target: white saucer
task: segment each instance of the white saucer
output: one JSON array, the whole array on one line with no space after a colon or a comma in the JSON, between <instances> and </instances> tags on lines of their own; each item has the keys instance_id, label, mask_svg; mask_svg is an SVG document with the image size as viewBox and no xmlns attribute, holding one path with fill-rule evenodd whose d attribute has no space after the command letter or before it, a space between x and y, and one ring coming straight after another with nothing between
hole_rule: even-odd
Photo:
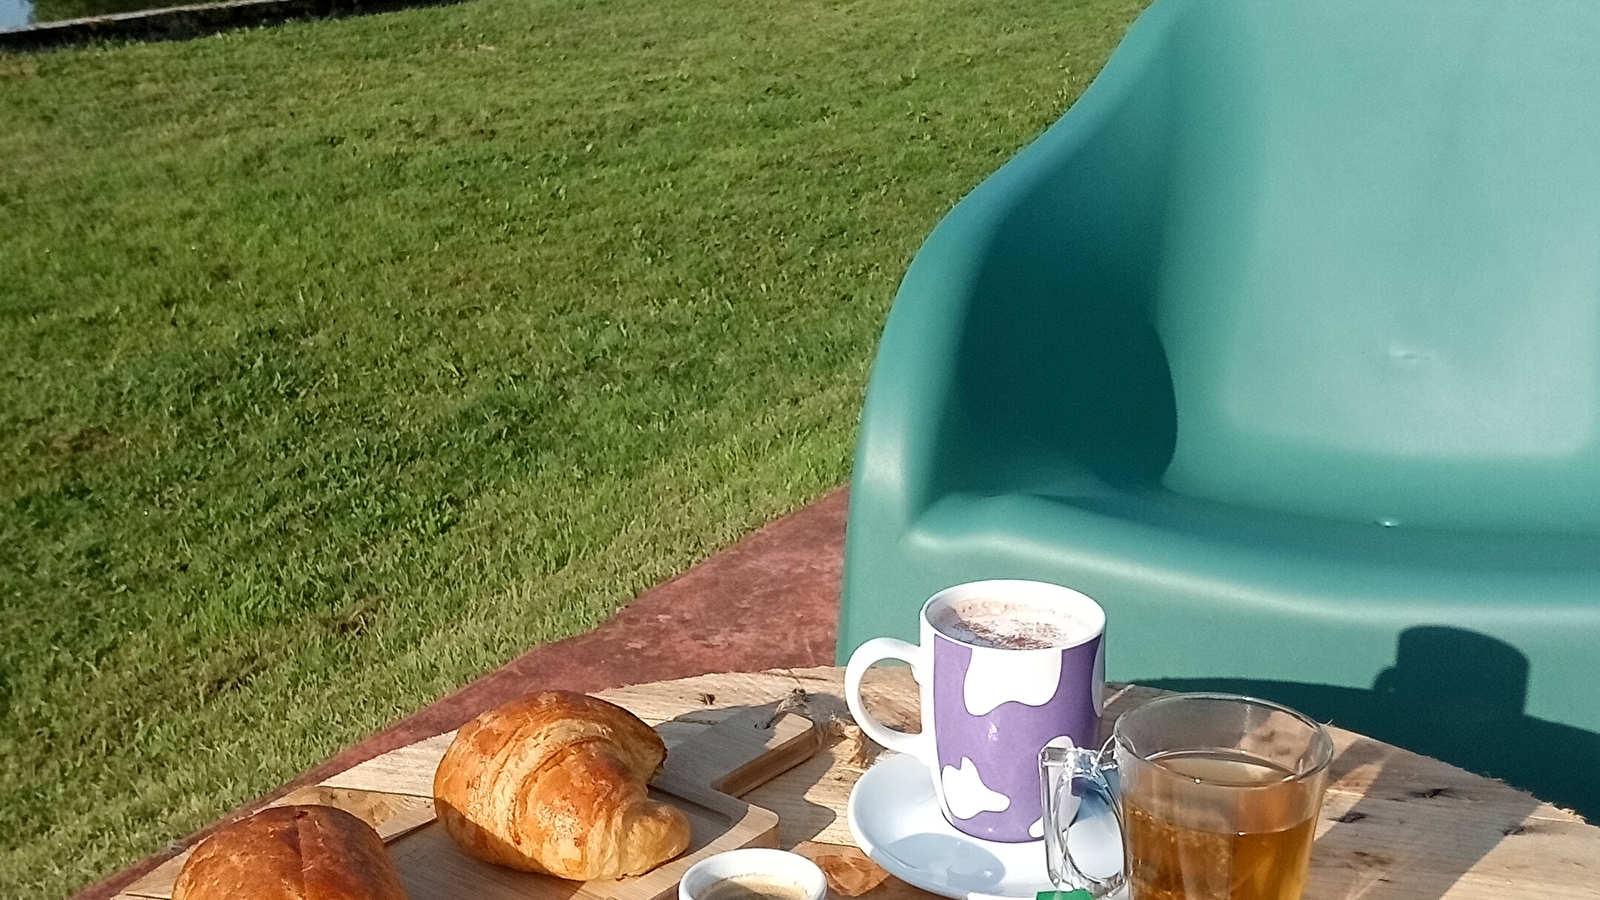
<instances>
[{"instance_id":1,"label":"white saucer","mask_svg":"<svg viewBox=\"0 0 1600 900\"><path fill-rule=\"evenodd\" d=\"M1033 900L1037 892L1056 889L1049 878L1043 842L1002 843L979 840L956 831L942 815L928 769L912 755L898 754L884 757L859 779L848 800L848 825L860 850L896 877L916 887L955 900Z\"/></svg>"}]
</instances>

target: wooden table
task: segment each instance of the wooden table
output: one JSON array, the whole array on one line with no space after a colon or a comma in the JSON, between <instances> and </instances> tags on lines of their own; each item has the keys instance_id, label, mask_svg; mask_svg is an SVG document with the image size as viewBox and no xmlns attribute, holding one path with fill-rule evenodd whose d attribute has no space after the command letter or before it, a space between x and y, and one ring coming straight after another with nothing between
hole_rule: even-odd
<instances>
[{"instance_id":1,"label":"wooden table","mask_svg":"<svg viewBox=\"0 0 1600 900\"><path fill-rule=\"evenodd\" d=\"M1576 816L1503 784L1341 729L1332 729L1337 754L1317 836L1306 900L1555 900L1600 897L1600 830ZM842 700L842 668L818 668L750 674L714 675L617 689L600 694L656 725L670 748L733 714L752 707L787 708L806 714L824 728L825 742L817 756L749 793L745 799L779 814L779 844L819 860L830 873L837 897L863 897L869 900L927 900L930 896L887 875L854 849L844 814L851 787L881 751L861 738ZM431 819L430 779L395 780L397 771L416 772L418 754L437 760L452 735L441 735L354 767L305 792L304 800L345 791L382 790L402 814L388 816L402 828L408 811ZM868 676L867 704L886 724L916 728L917 690L906 669L879 669ZM1121 712L1160 693L1131 685L1109 691L1106 730ZM118 897L141 898L137 885ZM1491 739L1517 740L1513 734Z\"/></svg>"}]
</instances>

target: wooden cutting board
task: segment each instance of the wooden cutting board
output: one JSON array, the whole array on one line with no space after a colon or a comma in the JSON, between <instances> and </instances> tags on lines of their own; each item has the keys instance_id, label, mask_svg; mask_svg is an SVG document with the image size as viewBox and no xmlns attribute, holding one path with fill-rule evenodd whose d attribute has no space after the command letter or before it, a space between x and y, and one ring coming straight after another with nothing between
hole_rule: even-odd
<instances>
[{"instance_id":1,"label":"wooden cutting board","mask_svg":"<svg viewBox=\"0 0 1600 900\"><path fill-rule=\"evenodd\" d=\"M673 895L684 871L706 856L744 846L776 846L777 814L736 799L812 756L821 744L821 735L811 720L793 713L774 714L770 707L751 709L735 714L669 750L665 765L651 785L651 795L682 810L691 822L692 838L687 852L644 876L582 883L509 870L478 861L461 852L435 821L431 793L433 774L453 735L443 735L383 755L318 785L296 790L273 804L320 803L345 809L369 822L384 839L411 900L502 900L659 900ZM168 900L188 852L167 862L124 891L119 897Z\"/></svg>"}]
</instances>

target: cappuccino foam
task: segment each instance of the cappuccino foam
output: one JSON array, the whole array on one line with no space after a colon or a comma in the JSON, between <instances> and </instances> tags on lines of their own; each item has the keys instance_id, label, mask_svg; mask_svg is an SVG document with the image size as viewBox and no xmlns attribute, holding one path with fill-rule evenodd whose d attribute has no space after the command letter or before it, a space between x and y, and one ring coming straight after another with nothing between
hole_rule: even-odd
<instances>
[{"instance_id":1,"label":"cappuccino foam","mask_svg":"<svg viewBox=\"0 0 1600 900\"><path fill-rule=\"evenodd\" d=\"M933 623L940 632L957 641L985 648L1020 650L1042 649L1071 646L1081 642L1093 634L1091 626L1063 612L1039 606L1008 601L975 598L954 602L943 610Z\"/></svg>"},{"instance_id":2,"label":"cappuccino foam","mask_svg":"<svg viewBox=\"0 0 1600 900\"><path fill-rule=\"evenodd\" d=\"M781 877L758 873L746 875L735 875L716 881L696 893L698 900L807 900L809 893L801 884Z\"/></svg>"}]
</instances>

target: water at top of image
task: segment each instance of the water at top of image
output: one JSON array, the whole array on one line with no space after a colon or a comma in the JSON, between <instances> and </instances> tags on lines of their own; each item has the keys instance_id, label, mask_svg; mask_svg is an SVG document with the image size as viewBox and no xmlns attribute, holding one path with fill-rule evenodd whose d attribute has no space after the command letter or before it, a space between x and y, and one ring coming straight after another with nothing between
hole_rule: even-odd
<instances>
[{"instance_id":1,"label":"water at top of image","mask_svg":"<svg viewBox=\"0 0 1600 900\"><path fill-rule=\"evenodd\" d=\"M42 23L169 7L200 2L202 0L0 0L0 31L19 29L31 24Z\"/></svg>"},{"instance_id":2,"label":"water at top of image","mask_svg":"<svg viewBox=\"0 0 1600 900\"><path fill-rule=\"evenodd\" d=\"M28 0L0 0L0 31L19 28L33 22L33 4Z\"/></svg>"}]
</instances>

